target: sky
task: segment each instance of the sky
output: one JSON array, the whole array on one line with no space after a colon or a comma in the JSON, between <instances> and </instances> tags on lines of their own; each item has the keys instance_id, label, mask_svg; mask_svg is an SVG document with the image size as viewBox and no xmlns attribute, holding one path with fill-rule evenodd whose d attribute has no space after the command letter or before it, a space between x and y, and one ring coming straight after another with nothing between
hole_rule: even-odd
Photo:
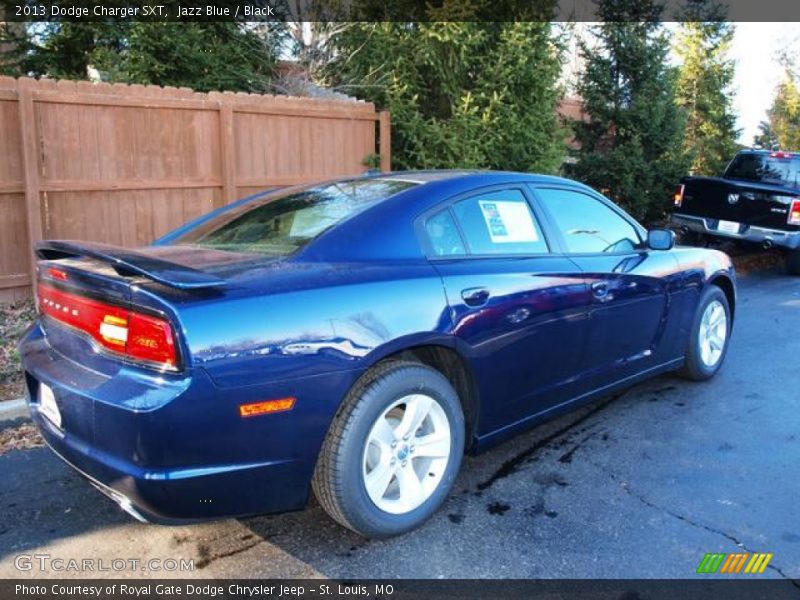
<instances>
[{"instance_id":1,"label":"sky","mask_svg":"<svg viewBox=\"0 0 800 600\"><path fill-rule=\"evenodd\" d=\"M761 122L767 119L767 111L771 106L775 90L783 76L783 70L778 61L778 50L792 47L796 56L800 51L800 30L795 23L739 22L733 24L736 29L729 56L736 64L734 85L732 90L734 110L737 116L737 125L740 130L739 143L750 146ZM586 39L591 23L578 23L571 41L564 72L565 82L573 84L581 67L577 49L577 38ZM675 31L679 24L672 22L665 24L667 31ZM672 64L679 64L678 57L673 54Z\"/></svg>"},{"instance_id":2,"label":"sky","mask_svg":"<svg viewBox=\"0 0 800 600\"><path fill-rule=\"evenodd\" d=\"M734 89L734 106L738 120L738 125L742 130L739 140L741 144L750 145L758 129L759 122L766 119L766 112L771 105L775 89L783 77L783 71L777 60L777 52L783 48L797 47L799 38L797 23L736 23L736 31L731 50L731 58L736 61L736 67Z\"/></svg>"}]
</instances>

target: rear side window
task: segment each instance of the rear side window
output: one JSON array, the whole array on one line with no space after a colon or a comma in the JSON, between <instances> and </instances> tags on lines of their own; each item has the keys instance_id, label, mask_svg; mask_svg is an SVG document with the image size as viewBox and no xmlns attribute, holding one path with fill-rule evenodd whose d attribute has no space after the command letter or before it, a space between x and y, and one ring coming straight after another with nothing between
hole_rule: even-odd
<instances>
[{"instance_id":1,"label":"rear side window","mask_svg":"<svg viewBox=\"0 0 800 600\"><path fill-rule=\"evenodd\" d=\"M189 231L173 242L173 244L189 244L224 250L259 253L279 256L289 254L301 248L330 228L347 218L384 199L417 184L398 180L365 178L339 182L313 187L276 197L270 195L262 201L252 202L225 212Z\"/></svg>"},{"instance_id":2,"label":"rear side window","mask_svg":"<svg viewBox=\"0 0 800 600\"><path fill-rule=\"evenodd\" d=\"M511 254L539 254L548 252L547 244L524 195L519 190L510 189L491 192L460 201L453 206L453 211L465 237L470 253L476 255Z\"/></svg>"},{"instance_id":3,"label":"rear side window","mask_svg":"<svg viewBox=\"0 0 800 600\"><path fill-rule=\"evenodd\" d=\"M641 240L636 230L629 222L599 200L583 193L562 189L537 188L537 194L558 228L570 253L612 253L632 251L641 245Z\"/></svg>"},{"instance_id":4,"label":"rear side window","mask_svg":"<svg viewBox=\"0 0 800 600\"><path fill-rule=\"evenodd\" d=\"M454 256L466 254L466 250L454 220L448 209L446 209L427 220L426 225L426 232L432 249L435 256Z\"/></svg>"}]
</instances>

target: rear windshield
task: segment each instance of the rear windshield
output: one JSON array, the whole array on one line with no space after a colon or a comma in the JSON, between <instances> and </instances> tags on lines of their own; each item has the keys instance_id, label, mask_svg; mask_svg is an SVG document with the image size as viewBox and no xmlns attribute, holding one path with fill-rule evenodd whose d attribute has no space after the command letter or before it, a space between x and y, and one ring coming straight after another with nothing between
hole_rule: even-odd
<instances>
[{"instance_id":1,"label":"rear windshield","mask_svg":"<svg viewBox=\"0 0 800 600\"><path fill-rule=\"evenodd\" d=\"M747 153L737 155L730 164L726 172L726 177L731 178L797 187L800 180L800 158L792 157L779 157L763 154L751 154Z\"/></svg>"},{"instance_id":2,"label":"rear windshield","mask_svg":"<svg viewBox=\"0 0 800 600\"><path fill-rule=\"evenodd\" d=\"M336 224L381 200L415 185L413 182L384 179L354 179L309 188L277 197L273 196L227 211L187 232L171 243L176 244L188 244L223 250L258 253L280 256L289 254L301 248Z\"/></svg>"}]
</instances>

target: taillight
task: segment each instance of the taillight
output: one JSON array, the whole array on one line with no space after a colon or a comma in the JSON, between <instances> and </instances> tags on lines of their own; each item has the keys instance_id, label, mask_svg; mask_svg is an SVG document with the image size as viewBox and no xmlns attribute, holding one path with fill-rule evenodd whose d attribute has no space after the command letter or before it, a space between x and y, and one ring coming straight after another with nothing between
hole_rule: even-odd
<instances>
[{"instance_id":1,"label":"taillight","mask_svg":"<svg viewBox=\"0 0 800 600\"><path fill-rule=\"evenodd\" d=\"M787 220L789 224L794 225L800 225L800 199L795 199L791 202Z\"/></svg>"},{"instance_id":2,"label":"taillight","mask_svg":"<svg viewBox=\"0 0 800 600\"><path fill-rule=\"evenodd\" d=\"M681 207L683 199L684 191L685 186L682 184L678 186L675 192L673 200L676 207Z\"/></svg>"},{"instance_id":3,"label":"taillight","mask_svg":"<svg viewBox=\"0 0 800 600\"><path fill-rule=\"evenodd\" d=\"M127 339L126 352L132 358L153 363L168 365L172 367L176 367L176 350L171 325L164 320L156 317L133 312L130 315Z\"/></svg>"},{"instance_id":4,"label":"taillight","mask_svg":"<svg viewBox=\"0 0 800 600\"><path fill-rule=\"evenodd\" d=\"M177 365L177 352L172 328L168 321L158 317L140 313L75 294L69 293L40 283L38 288L39 308L41 313L87 334L99 345L105 349L137 361L145 362L154 367L175 369Z\"/></svg>"}]
</instances>

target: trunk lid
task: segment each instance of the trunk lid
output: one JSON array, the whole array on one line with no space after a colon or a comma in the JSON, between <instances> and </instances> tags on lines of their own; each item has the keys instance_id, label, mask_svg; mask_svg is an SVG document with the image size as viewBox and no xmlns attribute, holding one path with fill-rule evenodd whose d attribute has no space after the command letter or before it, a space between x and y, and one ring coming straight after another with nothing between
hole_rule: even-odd
<instances>
[{"instance_id":1,"label":"trunk lid","mask_svg":"<svg viewBox=\"0 0 800 600\"><path fill-rule=\"evenodd\" d=\"M250 254L177 246L149 247L137 249L128 249L97 243L55 240L42 242L36 246L39 293L39 312L48 315L40 321L51 345L65 356L101 373L113 375L126 357L96 350L105 345L105 338L97 338L99 324L93 321L86 329L80 326L81 315L95 312L95 321L106 312L113 316L115 310L130 311L167 322L172 329L173 341L178 348L179 368L186 366L188 356L183 340L179 307L190 303L208 301L226 294L231 279L266 258ZM90 306L87 302L97 303L99 308ZM113 323L102 325L108 330Z\"/></svg>"}]
</instances>

